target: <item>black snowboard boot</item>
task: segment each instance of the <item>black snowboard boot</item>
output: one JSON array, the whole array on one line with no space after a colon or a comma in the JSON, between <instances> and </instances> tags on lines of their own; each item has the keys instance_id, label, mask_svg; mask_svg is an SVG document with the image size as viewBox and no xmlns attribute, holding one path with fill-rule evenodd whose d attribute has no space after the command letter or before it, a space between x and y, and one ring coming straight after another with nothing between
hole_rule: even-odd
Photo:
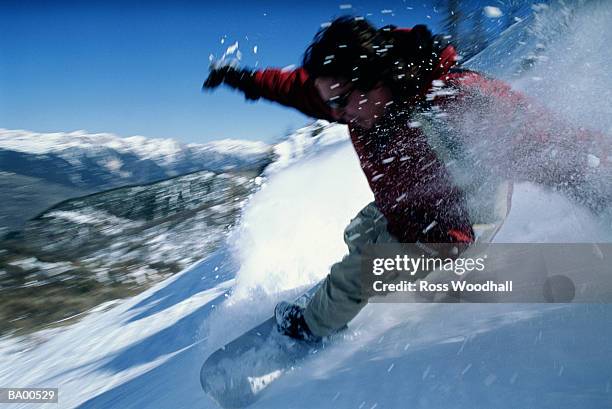
<instances>
[{"instance_id":1,"label":"black snowboard boot","mask_svg":"<svg viewBox=\"0 0 612 409\"><path fill-rule=\"evenodd\" d=\"M321 338L314 335L310 330L304 319L304 309L298 305L283 301L276 305L275 310L275 316L277 324L277 328L280 333L295 339L310 342L317 342L321 340Z\"/></svg>"}]
</instances>

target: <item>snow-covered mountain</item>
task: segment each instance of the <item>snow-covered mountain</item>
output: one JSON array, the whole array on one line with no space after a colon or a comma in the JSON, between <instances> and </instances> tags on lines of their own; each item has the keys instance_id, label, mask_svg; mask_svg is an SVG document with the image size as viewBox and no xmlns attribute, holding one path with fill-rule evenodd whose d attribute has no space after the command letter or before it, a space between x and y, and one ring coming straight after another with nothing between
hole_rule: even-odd
<instances>
[{"instance_id":1,"label":"snow-covered mountain","mask_svg":"<svg viewBox=\"0 0 612 409\"><path fill-rule=\"evenodd\" d=\"M260 171L273 160L272 146L262 142L235 140L224 140L203 144L183 144L171 139L158 139L135 136L124 138L109 133L91 134L81 131L62 133L38 133L20 130L0 129L0 192L5 199L0 215L0 235L7 230L13 230L22 226L24 221L36 215L52 205L62 200L125 185L141 184L202 170L220 172L231 170Z\"/></svg>"},{"instance_id":2,"label":"snow-covered mountain","mask_svg":"<svg viewBox=\"0 0 612 409\"><path fill-rule=\"evenodd\" d=\"M184 144L172 139L147 138L142 136L122 137L108 133L90 134L83 131L64 133L38 133L26 131L0 129L0 138L1 170L30 176L45 177L58 183L80 187L105 188L128 184L143 183L201 170L219 172L239 168L257 169L269 164L271 146L261 141L223 140L202 144Z\"/></svg>"}]
</instances>

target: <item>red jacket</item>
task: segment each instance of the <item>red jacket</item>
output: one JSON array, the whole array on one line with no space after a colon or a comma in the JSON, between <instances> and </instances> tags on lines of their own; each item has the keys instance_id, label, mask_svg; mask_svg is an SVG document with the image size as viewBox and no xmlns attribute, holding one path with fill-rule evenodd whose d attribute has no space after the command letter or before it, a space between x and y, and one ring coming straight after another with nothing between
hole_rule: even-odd
<instances>
[{"instance_id":1,"label":"red jacket","mask_svg":"<svg viewBox=\"0 0 612 409\"><path fill-rule=\"evenodd\" d=\"M474 236L462 192L455 185L448 171L419 127L410 124L410 113L403 115L399 111L394 115L387 115L382 125L366 130L349 125L350 136L364 173L373 192L377 206L387 219L389 232L403 242L472 242ZM453 46L447 46L441 54L440 61L423 91L413 102L428 102L449 129L466 127L467 105L485 107L484 112L496 116L475 123L485 126L471 133L480 138L491 138L494 147L487 170L499 173L500 177L510 177L550 184L564 183L569 179L580 179L580 175L568 175L579 167L560 160L559 169L551 171L537 165L543 162L538 156L551 150L548 142L555 142L550 129L542 125L545 115L536 109L521 95L512 91L502 82L485 78L476 72L448 73L457 60ZM330 110L321 98L307 72L302 67L294 70L265 69L254 74L250 92L252 97L262 97L296 109L312 117L333 121ZM436 93L432 84L442 83L454 91ZM517 155L517 146L528 150L531 155ZM517 132L505 132L516 125L523 127ZM517 115L528 118L527 122L516 121ZM499 108L489 107L493 100ZM583 158L576 150L575 158Z\"/></svg>"},{"instance_id":2,"label":"red jacket","mask_svg":"<svg viewBox=\"0 0 612 409\"><path fill-rule=\"evenodd\" d=\"M349 126L350 136L363 170L374 195L377 206L387 219L389 232L403 242L473 242L473 233L460 191L453 184L443 164L437 157L418 128L410 128L406 122L400 126L392 120L388 127L380 127L370 130ZM333 121L330 110L321 98L304 68L299 68L292 71L266 69L255 73L254 80L258 96L295 108L312 117ZM453 47L448 47L442 55L441 63L435 74L435 78L445 74L454 62L455 54Z\"/></svg>"}]
</instances>

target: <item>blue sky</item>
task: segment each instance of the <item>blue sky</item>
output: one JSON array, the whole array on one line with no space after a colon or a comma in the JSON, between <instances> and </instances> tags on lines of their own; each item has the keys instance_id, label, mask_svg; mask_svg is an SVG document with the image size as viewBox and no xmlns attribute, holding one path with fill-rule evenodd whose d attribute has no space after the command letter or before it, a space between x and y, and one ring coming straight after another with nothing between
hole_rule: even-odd
<instances>
[{"instance_id":1,"label":"blue sky","mask_svg":"<svg viewBox=\"0 0 612 409\"><path fill-rule=\"evenodd\" d=\"M164 2L22 1L0 1L0 127L46 132L84 129L91 132L110 132L125 136L138 134L153 137L172 137L185 142L203 142L216 139L231 138L272 141L310 121L306 116L267 102L248 103L237 93L225 88L213 93L201 93L201 83L207 74L210 53L218 57L232 44L238 41L243 65L251 67L299 65L302 53L322 23L342 14L365 15L378 26L389 24L408 26L424 22L436 28L440 18L430 1L395 0L282 2L278 1L172 1Z\"/></svg>"}]
</instances>

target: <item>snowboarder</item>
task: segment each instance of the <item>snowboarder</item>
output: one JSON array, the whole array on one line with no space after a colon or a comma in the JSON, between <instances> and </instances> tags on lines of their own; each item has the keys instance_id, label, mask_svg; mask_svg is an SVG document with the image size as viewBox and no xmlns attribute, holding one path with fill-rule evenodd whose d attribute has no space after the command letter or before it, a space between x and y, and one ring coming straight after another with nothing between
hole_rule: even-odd
<instances>
[{"instance_id":1,"label":"snowboarder","mask_svg":"<svg viewBox=\"0 0 612 409\"><path fill-rule=\"evenodd\" d=\"M454 68L458 60L455 48L420 24L408 30L389 26L378 29L362 18L340 17L318 32L304 54L302 66L293 70L267 69L255 71L231 66L213 67L204 84L204 89L212 89L224 84L239 90L250 100L265 98L296 109L310 116L347 125L363 171L376 199L357 214L344 231L344 238L350 252L334 266L305 309L289 303L280 303L275 311L280 331L293 338L315 340L330 334L346 325L368 303L360 290L360 255L365 245L373 243L454 243L464 248L476 240L473 225L479 217L491 217L490 209L474 211L471 205L483 203L482 186L505 186L502 190L508 205L511 192L511 183L501 183L510 180L527 180L575 192L586 177L583 170L587 154L569 129L543 120L542 112L505 84L472 71ZM560 153L550 151L561 139L565 149Z\"/></svg>"}]
</instances>

